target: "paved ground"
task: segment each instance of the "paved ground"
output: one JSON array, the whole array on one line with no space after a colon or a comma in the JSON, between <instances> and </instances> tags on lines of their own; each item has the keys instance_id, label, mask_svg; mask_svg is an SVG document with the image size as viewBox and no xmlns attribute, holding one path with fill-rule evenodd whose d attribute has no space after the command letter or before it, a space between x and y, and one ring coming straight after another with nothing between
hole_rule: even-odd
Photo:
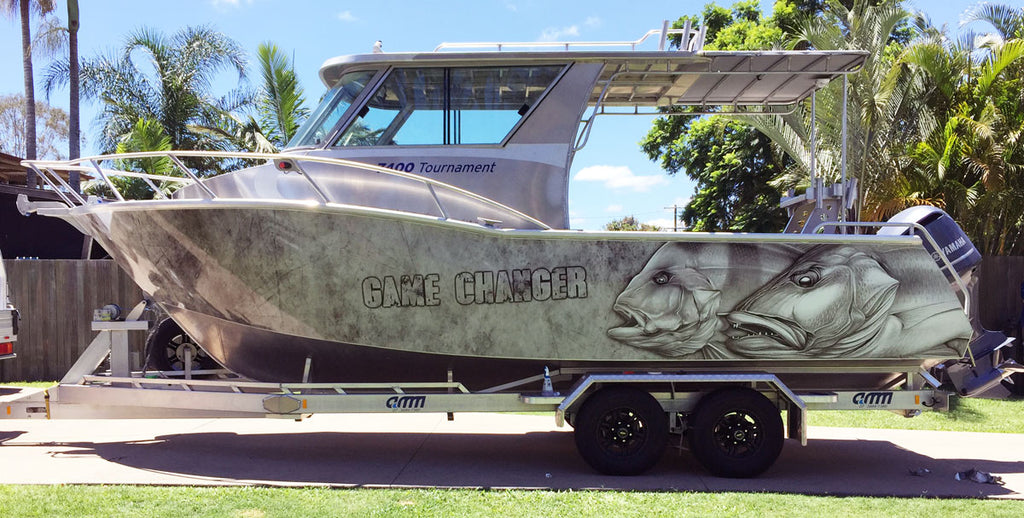
<instances>
[{"instance_id":1,"label":"paved ground","mask_svg":"<svg viewBox=\"0 0 1024 518\"><path fill-rule=\"evenodd\" d=\"M556 429L551 416L488 414L458 414L452 423L442 414L405 414L401 415L318 415L302 422L267 419L76 420L2 420L0 428L0 484L143 484L198 485L247 484L294 486L530 488L574 489L595 488L642 490L751 491L843 495L1024 498L1024 435L974 433L812 428L807 448L788 440L780 458L770 470L754 480L715 479L700 468L688 452L670 451L661 463L644 476L612 477L596 474L577 455L569 429ZM954 480L954 473L973 468L1003 477L1002 486ZM920 478L909 472L927 467L932 473Z\"/></svg>"}]
</instances>

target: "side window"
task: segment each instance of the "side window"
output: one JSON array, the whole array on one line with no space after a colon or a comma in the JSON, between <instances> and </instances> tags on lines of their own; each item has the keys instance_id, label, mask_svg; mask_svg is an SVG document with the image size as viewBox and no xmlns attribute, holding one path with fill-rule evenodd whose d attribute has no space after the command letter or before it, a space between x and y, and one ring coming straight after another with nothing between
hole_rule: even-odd
<instances>
[{"instance_id":1,"label":"side window","mask_svg":"<svg viewBox=\"0 0 1024 518\"><path fill-rule=\"evenodd\" d=\"M340 146L499 144L556 78L563 65L525 67L429 68L401 68L393 70L361 110L357 119L333 145Z\"/></svg>"},{"instance_id":2,"label":"side window","mask_svg":"<svg viewBox=\"0 0 1024 518\"><path fill-rule=\"evenodd\" d=\"M338 139L335 146L366 146L403 144L407 145L426 144L439 144L443 142L443 126L445 69L395 69L370 98L355 121Z\"/></svg>"}]
</instances>

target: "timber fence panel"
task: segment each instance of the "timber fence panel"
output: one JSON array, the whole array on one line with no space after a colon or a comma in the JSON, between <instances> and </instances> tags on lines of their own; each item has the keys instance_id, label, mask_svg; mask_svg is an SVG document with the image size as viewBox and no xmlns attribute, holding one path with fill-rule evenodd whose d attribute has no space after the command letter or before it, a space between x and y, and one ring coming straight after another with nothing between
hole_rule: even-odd
<instances>
[{"instance_id":1,"label":"timber fence panel","mask_svg":"<svg viewBox=\"0 0 1024 518\"><path fill-rule=\"evenodd\" d=\"M0 362L0 381L59 381L96 335L90 328L94 310L110 303L119 305L125 315L144 296L140 288L112 260L4 260L9 282L11 299L22 315L18 340L15 347L18 358ZM138 356L144 346L145 333L129 333L131 349Z\"/></svg>"},{"instance_id":2,"label":"timber fence panel","mask_svg":"<svg viewBox=\"0 0 1024 518\"><path fill-rule=\"evenodd\" d=\"M1018 336L1018 329L1022 306L1021 295L1021 284L1024 280L1024 256L988 256L983 259L980 270L979 289L979 306L981 311L982 323L988 329L1004 331L1012 331L1013 336Z\"/></svg>"}]
</instances>

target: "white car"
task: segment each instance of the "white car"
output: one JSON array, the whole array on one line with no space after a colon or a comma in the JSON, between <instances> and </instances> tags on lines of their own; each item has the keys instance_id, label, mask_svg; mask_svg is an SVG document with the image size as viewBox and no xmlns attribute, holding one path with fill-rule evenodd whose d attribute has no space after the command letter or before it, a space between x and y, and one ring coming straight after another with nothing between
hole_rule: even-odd
<instances>
[{"instance_id":1,"label":"white car","mask_svg":"<svg viewBox=\"0 0 1024 518\"><path fill-rule=\"evenodd\" d=\"M2 257L0 257L0 360L8 359L16 357L14 350L14 344L17 340L18 322L19 315L17 311L11 303L9 299L6 273L3 266Z\"/></svg>"}]
</instances>

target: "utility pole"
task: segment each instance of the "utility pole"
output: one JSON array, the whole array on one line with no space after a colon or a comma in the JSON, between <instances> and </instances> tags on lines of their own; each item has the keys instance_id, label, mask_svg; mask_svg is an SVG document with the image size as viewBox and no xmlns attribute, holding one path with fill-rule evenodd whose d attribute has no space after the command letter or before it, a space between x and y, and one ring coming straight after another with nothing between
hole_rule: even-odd
<instances>
[{"instance_id":1,"label":"utility pole","mask_svg":"<svg viewBox=\"0 0 1024 518\"><path fill-rule=\"evenodd\" d=\"M674 204L673 206L669 207L664 207L666 210L670 208L673 210L673 232L678 232L678 216L677 214L678 204Z\"/></svg>"}]
</instances>

